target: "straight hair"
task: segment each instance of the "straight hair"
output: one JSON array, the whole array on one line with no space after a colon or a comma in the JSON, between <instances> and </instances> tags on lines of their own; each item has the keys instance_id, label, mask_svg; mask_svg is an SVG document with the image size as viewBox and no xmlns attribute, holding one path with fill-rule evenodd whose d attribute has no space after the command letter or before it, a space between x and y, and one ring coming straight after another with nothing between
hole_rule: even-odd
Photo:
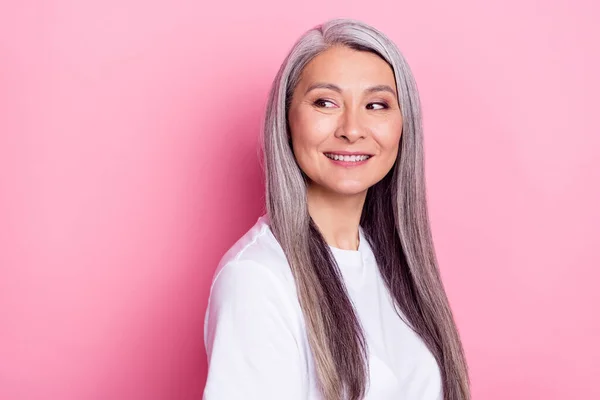
<instances>
[{"instance_id":1,"label":"straight hair","mask_svg":"<svg viewBox=\"0 0 600 400\"><path fill-rule=\"evenodd\" d=\"M333 46L345 46L358 51L367 51L378 55L390 65L394 73L403 123L398 155L394 165L383 179L368 189L360 223L399 316L424 342L435 358L441 371L443 400L470 400L470 383L463 348L439 272L428 215L424 169L423 133L420 101L415 80L407 63L395 44L381 32L358 20L337 18L330 20L305 32L294 45L279 69L270 90L262 132L262 148L266 183L266 209L270 222L270 228L284 251L294 277L299 301L305 320L308 340L314 359L319 388L325 400L358 400L364 397L369 376L367 344L358 319L348 295L338 266L323 236L309 214L306 197L307 181L294 156L289 139L288 111L292 96L305 66L315 57Z\"/></svg>"}]
</instances>

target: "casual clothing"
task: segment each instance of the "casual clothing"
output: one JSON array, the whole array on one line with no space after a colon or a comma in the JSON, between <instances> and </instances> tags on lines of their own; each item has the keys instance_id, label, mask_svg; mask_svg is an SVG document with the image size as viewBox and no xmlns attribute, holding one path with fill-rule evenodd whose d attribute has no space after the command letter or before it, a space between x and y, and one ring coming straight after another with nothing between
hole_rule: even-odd
<instances>
[{"instance_id":1,"label":"casual clothing","mask_svg":"<svg viewBox=\"0 0 600 400\"><path fill-rule=\"evenodd\" d=\"M269 228L267 215L263 215L224 255L215 272L205 319L204 337L209 366L203 400L320 400L312 355L291 269L282 249ZM360 241L358 250L346 250L329 246L339 266L350 297L364 332L369 352L370 378L365 400L442 400L441 376L436 360L420 338L400 318L395 312L392 299L380 275L372 250L364 236L363 229L359 228Z\"/></svg>"}]
</instances>

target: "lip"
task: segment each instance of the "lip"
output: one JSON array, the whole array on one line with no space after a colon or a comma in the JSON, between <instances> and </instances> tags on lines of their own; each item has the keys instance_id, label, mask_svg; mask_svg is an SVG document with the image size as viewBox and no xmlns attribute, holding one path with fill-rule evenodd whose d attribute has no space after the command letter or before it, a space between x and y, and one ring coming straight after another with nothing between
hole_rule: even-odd
<instances>
[{"instance_id":1,"label":"lip","mask_svg":"<svg viewBox=\"0 0 600 400\"><path fill-rule=\"evenodd\" d=\"M374 155L368 152L363 152L353 151L355 152L347 151L337 151L334 150L330 151L325 151L322 153L327 154L346 155L367 155L372 157Z\"/></svg>"}]
</instances>

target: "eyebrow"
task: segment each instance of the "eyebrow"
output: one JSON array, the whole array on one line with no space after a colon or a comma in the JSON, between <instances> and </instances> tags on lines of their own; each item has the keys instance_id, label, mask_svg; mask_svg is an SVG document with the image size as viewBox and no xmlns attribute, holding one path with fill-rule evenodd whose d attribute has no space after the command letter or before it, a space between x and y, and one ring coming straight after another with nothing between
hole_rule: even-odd
<instances>
[{"instance_id":1,"label":"eyebrow","mask_svg":"<svg viewBox=\"0 0 600 400\"><path fill-rule=\"evenodd\" d=\"M342 89L338 86L334 84L317 82L309 86L304 95L308 94L312 90L321 88L322 89L329 89L334 91L338 93L342 93ZM393 88L388 85L376 85L365 89L365 92L372 93L381 91L385 91L397 96L396 92Z\"/></svg>"}]
</instances>

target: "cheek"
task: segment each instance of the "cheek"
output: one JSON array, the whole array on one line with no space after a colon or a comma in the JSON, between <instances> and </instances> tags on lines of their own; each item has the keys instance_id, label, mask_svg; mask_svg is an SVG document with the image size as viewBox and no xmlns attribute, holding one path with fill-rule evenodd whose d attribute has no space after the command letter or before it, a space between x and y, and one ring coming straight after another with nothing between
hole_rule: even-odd
<instances>
[{"instance_id":1,"label":"cheek","mask_svg":"<svg viewBox=\"0 0 600 400\"><path fill-rule=\"evenodd\" d=\"M292 139L295 150L311 150L316 151L319 145L332 133L335 126L331 117L324 116L318 113L300 110L290 117L290 126Z\"/></svg>"},{"instance_id":2,"label":"cheek","mask_svg":"<svg viewBox=\"0 0 600 400\"><path fill-rule=\"evenodd\" d=\"M379 144L382 151L383 152L391 156L398 152L402 131L402 125L401 121L389 124L383 127L377 131L376 140Z\"/></svg>"}]
</instances>

